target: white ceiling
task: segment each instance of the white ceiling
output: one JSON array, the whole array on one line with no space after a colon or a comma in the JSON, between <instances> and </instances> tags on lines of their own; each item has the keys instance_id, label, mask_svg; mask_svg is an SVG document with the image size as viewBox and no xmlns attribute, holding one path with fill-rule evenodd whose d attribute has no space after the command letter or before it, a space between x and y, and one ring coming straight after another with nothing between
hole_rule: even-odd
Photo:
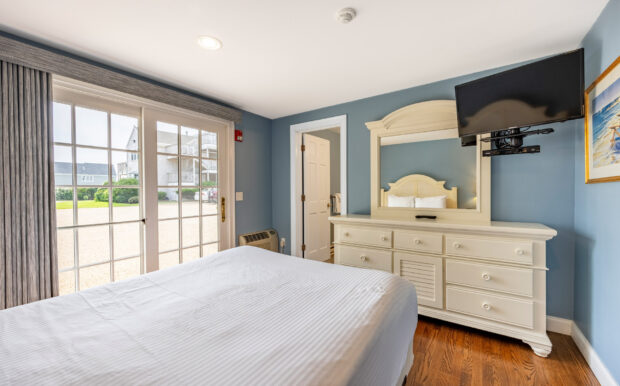
<instances>
[{"instance_id":1,"label":"white ceiling","mask_svg":"<svg viewBox=\"0 0 620 386\"><path fill-rule=\"evenodd\" d=\"M275 118L535 58L577 48L608 0L478 0L225 0L0 0L0 29L18 34L212 97L266 117ZM196 37L205 34L213 35L222 40L224 47L218 51L207 51L196 45ZM334 20L336 11L350 5L358 10L358 17L347 26Z\"/></svg>"}]
</instances>

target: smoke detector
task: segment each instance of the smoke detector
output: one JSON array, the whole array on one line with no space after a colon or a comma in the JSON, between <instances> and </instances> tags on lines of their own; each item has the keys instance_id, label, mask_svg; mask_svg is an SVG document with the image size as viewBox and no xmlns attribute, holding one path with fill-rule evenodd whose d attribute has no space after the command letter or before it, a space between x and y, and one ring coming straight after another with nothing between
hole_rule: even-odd
<instances>
[{"instance_id":1,"label":"smoke detector","mask_svg":"<svg viewBox=\"0 0 620 386\"><path fill-rule=\"evenodd\" d=\"M344 24L346 24L352 21L356 16L356 11L354 8L348 7L340 10L337 14L337 20Z\"/></svg>"}]
</instances>

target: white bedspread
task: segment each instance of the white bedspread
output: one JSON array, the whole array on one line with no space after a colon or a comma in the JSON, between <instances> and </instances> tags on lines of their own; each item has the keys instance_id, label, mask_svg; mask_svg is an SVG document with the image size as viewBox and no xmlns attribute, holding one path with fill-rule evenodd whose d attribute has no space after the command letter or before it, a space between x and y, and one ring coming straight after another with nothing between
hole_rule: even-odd
<instances>
[{"instance_id":1,"label":"white bedspread","mask_svg":"<svg viewBox=\"0 0 620 386\"><path fill-rule=\"evenodd\" d=\"M400 374L417 324L417 305L414 287L403 279L385 272L352 268L305 260L250 247L240 247L172 268L73 294L0 311L0 384L76 384L85 385L108 384L140 384L271 385L314 384L395 385Z\"/></svg>"}]
</instances>

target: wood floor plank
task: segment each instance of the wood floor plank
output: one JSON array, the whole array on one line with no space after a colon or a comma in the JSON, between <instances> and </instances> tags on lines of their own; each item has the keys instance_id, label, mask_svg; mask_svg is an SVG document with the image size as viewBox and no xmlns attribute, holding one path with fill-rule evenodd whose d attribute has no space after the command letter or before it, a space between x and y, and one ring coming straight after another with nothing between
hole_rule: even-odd
<instances>
[{"instance_id":1,"label":"wood floor plank","mask_svg":"<svg viewBox=\"0 0 620 386\"><path fill-rule=\"evenodd\" d=\"M548 358L542 358L535 355L529 346L517 340L420 316L414 340L414 364L407 378L407 385L526 385L600 385L570 336L551 333L549 335L554 347L552 352Z\"/></svg>"}]
</instances>

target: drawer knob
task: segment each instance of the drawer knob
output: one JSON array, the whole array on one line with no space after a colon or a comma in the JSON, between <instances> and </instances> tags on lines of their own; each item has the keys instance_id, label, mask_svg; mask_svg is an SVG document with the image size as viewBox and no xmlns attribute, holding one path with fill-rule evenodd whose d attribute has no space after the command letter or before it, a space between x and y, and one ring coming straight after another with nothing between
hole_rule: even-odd
<instances>
[{"instance_id":1,"label":"drawer knob","mask_svg":"<svg viewBox=\"0 0 620 386\"><path fill-rule=\"evenodd\" d=\"M388 239L388 237L384 235L382 236L381 237L382 242L383 241L387 241Z\"/></svg>"},{"instance_id":2,"label":"drawer knob","mask_svg":"<svg viewBox=\"0 0 620 386\"><path fill-rule=\"evenodd\" d=\"M518 247L515 251L516 254L520 256L524 255L525 253L525 251L523 249L519 248Z\"/></svg>"},{"instance_id":3,"label":"drawer knob","mask_svg":"<svg viewBox=\"0 0 620 386\"><path fill-rule=\"evenodd\" d=\"M360 258L362 262L366 262L368 261L368 257L364 255L361 255Z\"/></svg>"},{"instance_id":4,"label":"drawer knob","mask_svg":"<svg viewBox=\"0 0 620 386\"><path fill-rule=\"evenodd\" d=\"M453 245L453 246L455 249L459 249L462 248L462 244L458 242L454 242Z\"/></svg>"},{"instance_id":5,"label":"drawer knob","mask_svg":"<svg viewBox=\"0 0 620 386\"><path fill-rule=\"evenodd\" d=\"M414 238L414 244L419 245L423 244L422 243L422 242L421 240L416 238L415 240Z\"/></svg>"},{"instance_id":6,"label":"drawer knob","mask_svg":"<svg viewBox=\"0 0 620 386\"><path fill-rule=\"evenodd\" d=\"M491 309L491 305L487 303L483 303L482 306L483 309L487 311L490 311Z\"/></svg>"},{"instance_id":7,"label":"drawer knob","mask_svg":"<svg viewBox=\"0 0 620 386\"><path fill-rule=\"evenodd\" d=\"M349 236L349 232L344 232L344 236L347 237Z\"/></svg>"},{"instance_id":8,"label":"drawer knob","mask_svg":"<svg viewBox=\"0 0 620 386\"><path fill-rule=\"evenodd\" d=\"M482 275L482 279L486 281L490 281L491 280L491 276L487 273L483 273Z\"/></svg>"}]
</instances>

